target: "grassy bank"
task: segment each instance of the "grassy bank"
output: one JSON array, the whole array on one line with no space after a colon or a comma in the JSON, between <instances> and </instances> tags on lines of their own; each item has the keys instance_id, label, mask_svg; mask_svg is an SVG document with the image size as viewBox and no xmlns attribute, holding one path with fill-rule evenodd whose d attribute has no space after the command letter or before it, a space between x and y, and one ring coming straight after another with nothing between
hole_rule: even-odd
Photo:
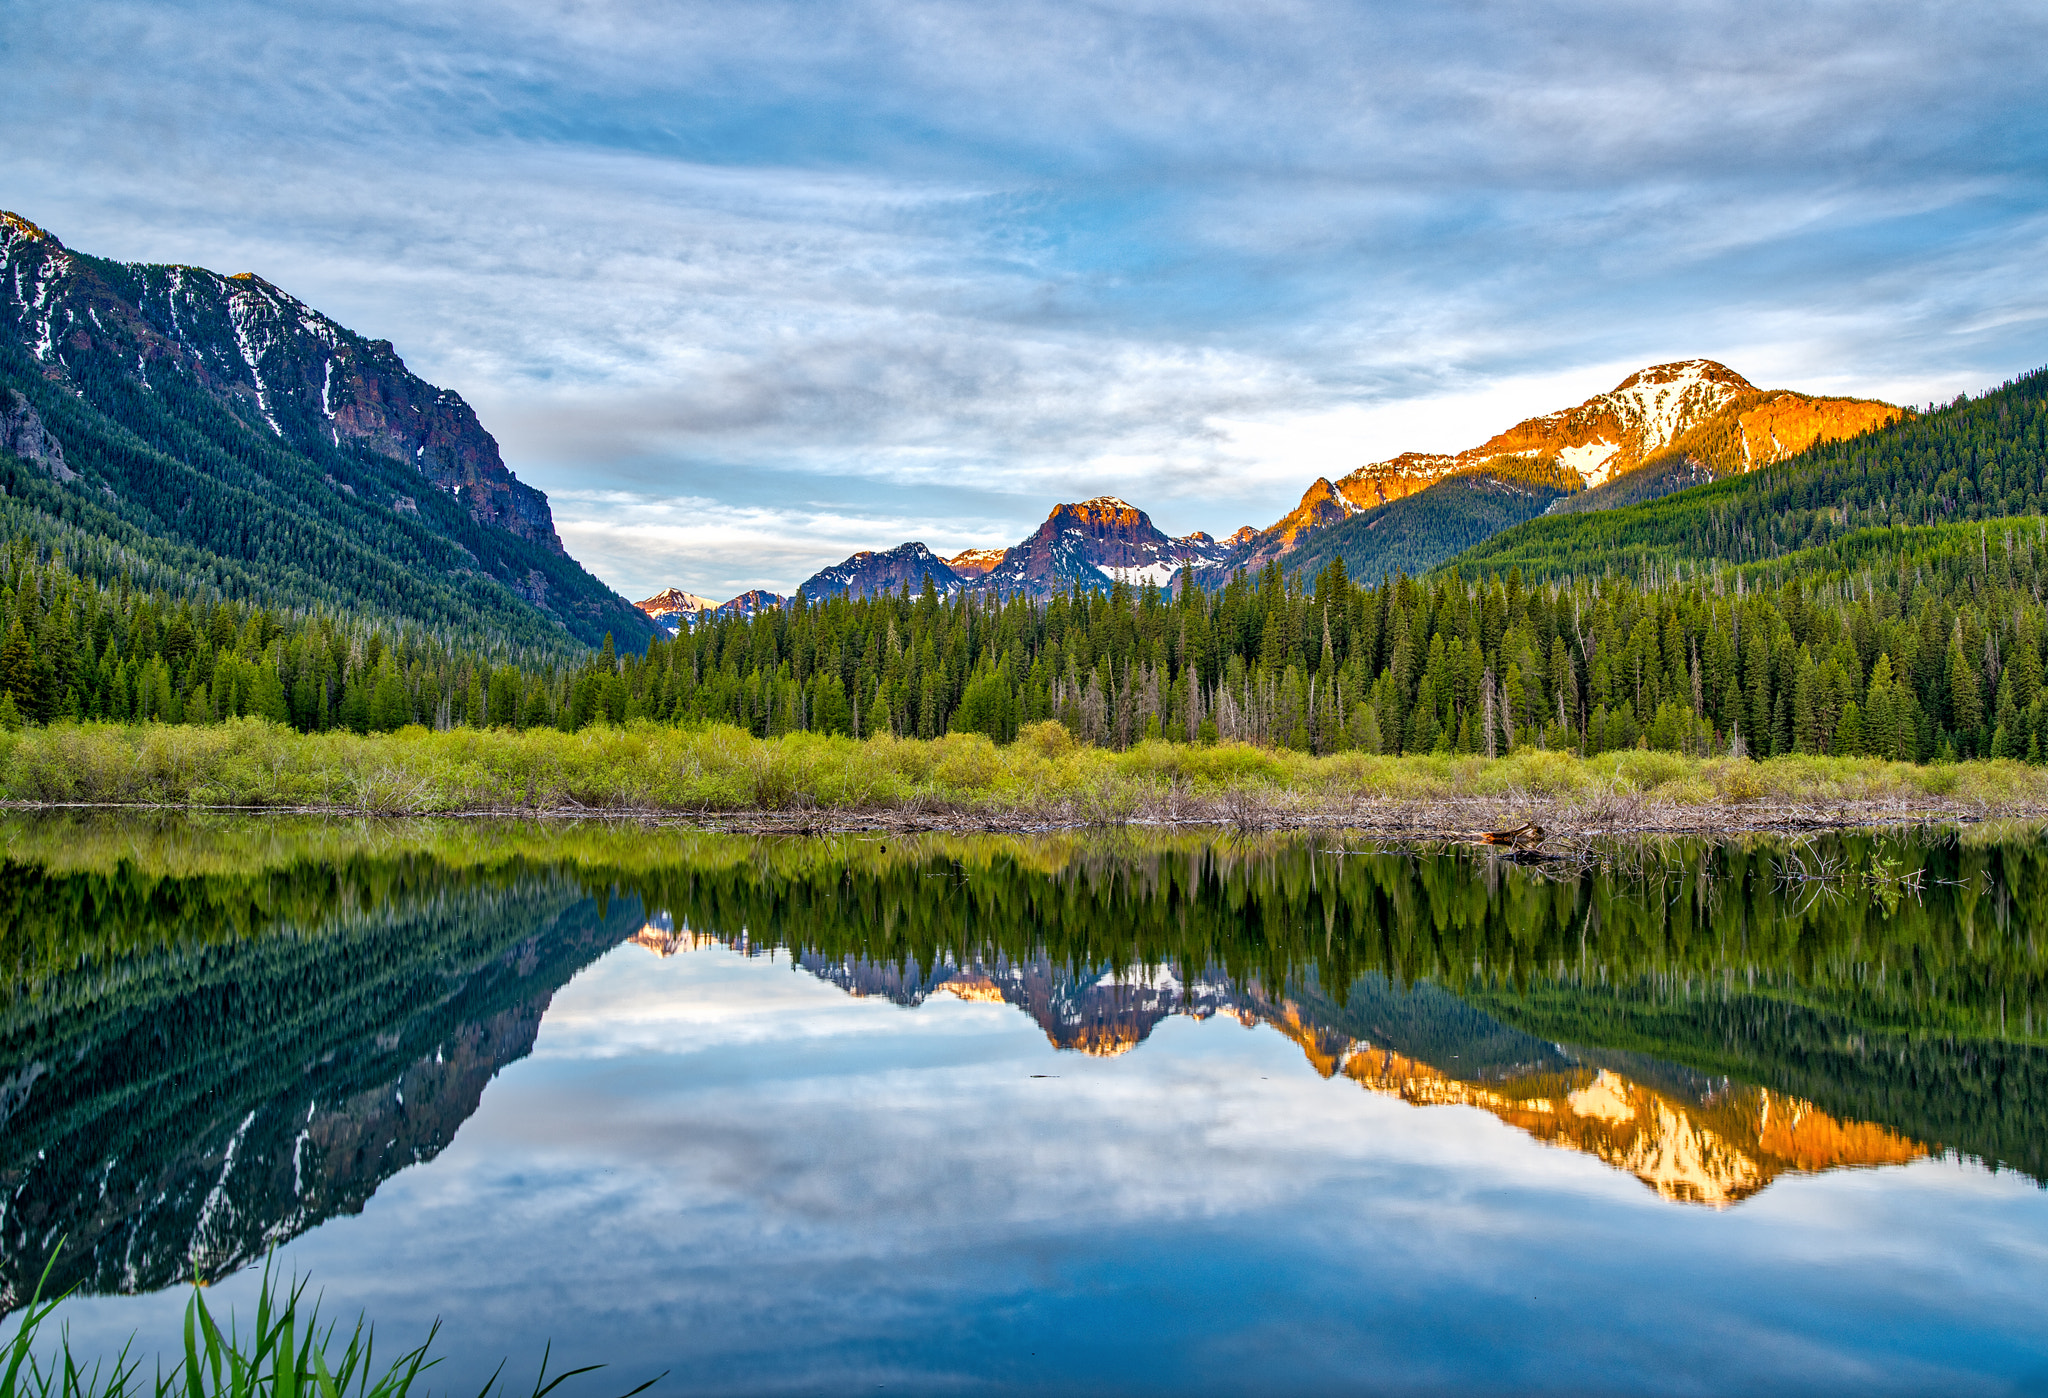
<instances>
[{"instance_id":1,"label":"grassy bank","mask_svg":"<svg viewBox=\"0 0 2048 1398\"><path fill-rule=\"evenodd\" d=\"M778 823L892 823L989 826L1210 820L1242 825L1375 822L1431 808L1551 814L1560 824L1687 827L1739 822L1762 814L2032 814L2048 811L2048 769L2008 760L1920 766L1868 758L1787 757L1760 762L1639 750L1583 758L1533 749L1502 757L1311 755L1248 746L1147 743L1119 753L1075 744L1057 724L1037 725L1008 746L972 734L925 740L794 735L764 741L723 726L689 729L641 724L564 733L554 730L303 734L253 718L214 726L80 724L0 733L0 801L34 805L89 803L299 809L382 814L533 812L771 818Z\"/></svg>"}]
</instances>

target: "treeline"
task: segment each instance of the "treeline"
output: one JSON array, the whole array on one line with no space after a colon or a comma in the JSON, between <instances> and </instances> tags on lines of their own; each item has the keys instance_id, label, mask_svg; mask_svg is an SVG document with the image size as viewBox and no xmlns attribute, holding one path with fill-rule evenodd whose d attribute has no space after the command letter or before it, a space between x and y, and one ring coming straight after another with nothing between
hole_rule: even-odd
<instances>
[{"instance_id":1,"label":"treeline","mask_svg":"<svg viewBox=\"0 0 2048 1398\"><path fill-rule=\"evenodd\" d=\"M1814 561L1818 574L1802 576L1794 565L1526 584L1517 573L1475 582L1454 572L1360 588L1336 560L1306 589L1271 566L1256 580L1241 576L1219 592L1073 594L1042 605L900 595L722 620L611 666L589 667L567 685L570 722L597 717L732 722L763 736L800 729L923 736L971 730L1007 740L1022 724L1056 719L1086 742L1120 748L1150 737L1195 742L1230 739L1316 751L1499 753L1529 745L1588 752L1642 746L1688 752L1872 754L1913 761L1996 756L2042 760L2048 725L2043 687L2048 524L2035 519L1882 534Z\"/></svg>"},{"instance_id":2,"label":"treeline","mask_svg":"<svg viewBox=\"0 0 2048 1398\"><path fill-rule=\"evenodd\" d=\"M202 723L253 715L306 730L388 731L407 725L555 723L566 671L536 663L533 655L498 661L413 627L387 627L337 613L292 613L227 599L207 601L138 585L125 572L109 585L77 574L62 556L24 535L0 552L0 727L66 721Z\"/></svg>"},{"instance_id":3,"label":"treeline","mask_svg":"<svg viewBox=\"0 0 2048 1398\"><path fill-rule=\"evenodd\" d=\"M1336 560L1306 589L1273 566L1215 592L1114 589L1039 602L899 594L726 617L628 656L606 646L577 668L499 666L412 632L393 635L328 617L290 618L225 602L202 607L82 581L23 542L8 553L0 595L0 722L91 719L205 722L252 713L309 730L383 731L409 724L580 728L599 722L731 723L763 737L798 731L927 737L973 731L1006 742L1025 724L1056 720L1093 745L1233 740L1313 751L1501 753L1529 745L1591 753L1640 746L1701 754L1865 754L1919 761L1995 756L2041 761L2047 747L2048 521L2028 520L1863 534L1778 564L1528 583L1517 573L1473 581L1455 572L1361 588Z\"/></svg>"}]
</instances>

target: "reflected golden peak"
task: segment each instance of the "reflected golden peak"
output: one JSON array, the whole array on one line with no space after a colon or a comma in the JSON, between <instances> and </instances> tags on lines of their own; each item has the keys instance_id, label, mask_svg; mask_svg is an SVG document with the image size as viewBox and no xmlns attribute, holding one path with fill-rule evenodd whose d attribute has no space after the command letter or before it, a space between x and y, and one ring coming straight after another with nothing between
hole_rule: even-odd
<instances>
[{"instance_id":1,"label":"reflected golden peak","mask_svg":"<svg viewBox=\"0 0 2048 1398\"><path fill-rule=\"evenodd\" d=\"M1579 1116L1598 1119L1613 1124L1636 1120L1637 1104L1632 1100L1629 1084L1617 1075L1603 1068L1592 1083L1569 1094L1565 1099L1571 1111Z\"/></svg>"},{"instance_id":2,"label":"reflected golden peak","mask_svg":"<svg viewBox=\"0 0 2048 1398\"><path fill-rule=\"evenodd\" d=\"M1872 1123L1841 1122L1808 1103L1752 1087L1736 1088L1703 1104L1688 1104L1606 1069L1576 1071L1568 1091L1519 1097L1517 1089L1556 1082L1555 1074L1487 1086L1461 1081L1432 1066L1371 1045L1354 1044L1341 1057L1341 1072L1367 1088L1419 1106L1458 1105L1479 1108L1547 1143L1589 1154L1636 1176L1665 1199L1723 1209L1758 1192L1781 1174L1907 1163L1930 1153L1927 1147Z\"/></svg>"},{"instance_id":3,"label":"reflected golden peak","mask_svg":"<svg viewBox=\"0 0 2048 1398\"><path fill-rule=\"evenodd\" d=\"M983 1003L1002 1003L1005 997L1000 987L988 976L961 976L942 983L938 988L951 994L964 1001Z\"/></svg>"},{"instance_id":4,"label":"reflected golden peak","mask_svg":"<svg viewBox=\"0 0 2048 1398\"><path fill-rule=\"evenodd\" d=\"M723 944L712 938L698 935L686 927L675 929L651 921L627 940L632 944L645 948L664 958L703 947Z\"/></svg>"},{"instance_id":5,"label":"reflected golden peak","mask_svg":"<svg viewBox=\"0 0 2048 1398\"><path fill-rule=\"evenodd\" d=\"M1798 1099L1777 1097L1759 1088L1765 1119L1758 1141L1770 1153L1794 1162L1795 1168L1810 1171L1908 1163L1929 1154L1928 1147L1871 1122L1840 1121Z\"/></svg>"},{"instance_id":6,"label":"reflected golden peak","mask_svg":"<svg viewBox=\"0 0 2048 1398\"><path fill-rule=\"evenodd\" d=\"M1144 1029L1134 1024L1114 1022L1099 1022L1076 1026L1064 1033L1048 1031L1048 1038L1056 1048L1075 1051L1094 1057L1118 1057L1133 1050L1144 1036Z\"/></svg>"}]
</instances>

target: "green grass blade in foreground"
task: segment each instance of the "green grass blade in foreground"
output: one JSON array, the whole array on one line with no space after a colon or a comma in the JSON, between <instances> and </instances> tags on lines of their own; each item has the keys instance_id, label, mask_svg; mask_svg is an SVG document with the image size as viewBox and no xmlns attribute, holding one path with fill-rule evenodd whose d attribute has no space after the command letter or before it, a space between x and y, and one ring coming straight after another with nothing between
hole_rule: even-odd
<instances>
[{"instance_id":1,"label":"green grass blade in foreground","mask_svg":"<svg viewBox=\"0 0 2048 1398\"><path fill-rule=\"evenodd\" d=\"M437 1319L424 1343L400 1356L381 1373L373 1372L373 1330L360 1318L338 1356L330 1357L336 1338L335 1326L320 1328L317 1301L309 1314L301 1314L305 1280L282 1287L265 1267L253 1333L245 1343L231 1316L226 1331L216 1322L196 1285L183 1317L181 1362L166 1376L160 1366L153 1384L153 1398L410 1398L425 1371L440 1361L427 1356L441 1326ZM47 1367L34 1355L37 1338L65 1296L45 1301L41 1283L0 1355L0 1398L141 1398L132 1339L112 1361L81 1368L65 1330ZM546 1398L568 1380L606 1367L588 1364L550 1377L551 1344L545 1354L530 1398ZM490 1398L500 1390L502 1363L477 1396ZM666 1376L666 1371L618 1397L635 1398Z\"/></svg>"}]
</instances>

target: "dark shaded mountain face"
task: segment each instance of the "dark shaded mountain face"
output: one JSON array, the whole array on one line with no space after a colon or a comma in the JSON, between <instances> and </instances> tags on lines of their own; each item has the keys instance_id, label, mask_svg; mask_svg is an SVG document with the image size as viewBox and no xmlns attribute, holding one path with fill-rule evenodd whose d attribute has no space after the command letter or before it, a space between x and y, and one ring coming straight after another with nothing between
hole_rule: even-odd
<instances>
[{"instance_id":1,"label":"dark shaded mountain face","mask_svg":"<svg viewBox=\"0 0 2048 1398\"><path fill-rule=\"evenodd\" d=\"M921 542L907 542L885 552L860 551L834 567L821 570L803 583L800 591L814 604L835 596L860 598L895 592L906 585L912 594L920 593L928 579L940 597L952 596L963 588L967 582Z\"/></svg>"},{"instance_id":2,"label":"dark shaded mountain face","mask_svg":"<svg viewBox=\"0 0 2048 1398\"><path fill-rule=\"evenodd\" d=\"M353 606L442 627L459 624L528 641L554 633L594 642L609 628L625 642L645 641L652 625L564 554L545 496L507 470L496 442L457 393L430 385L407 370L388 341L364 339L255 275L225 276L199 268L120 263L76 253L27 220L0 212L0 387L8 450L40 472L2 482L21 504L84 531L112 535L125 545L157 540L147 552L182 570L282 601ZM58 451L23 451L23 408Z\"/></svg>"},{"instance_id":3,"label":"dark shaded mountain face","mask_svg":"<svg viewBox=\"0 0 2048 1398\"><path fill-rule=\"evenodd\" d=\"M789 599L781 595L755 588L717 606L714 615L750 618L761 612L787 606Z\"/></svg>"},{"instance_id":4,"label":"dark shaded mountain face","mask_svg":"<svg viewBox=\"0 0 2048 1398\"><path fill-rule=\"evenodd\" d=\"M1157 528L1145 513L1115 497L1105 496L1057 506L1035 533L1005 553L1003 561L980 578L979 586L1003 596L1047 597L1079 587L1097 591L1119 581L1135 585L1169 586L1183 567L1221 561L1231 549L1201 532L1174 539Z\"/></svg>"},{"instance_id":5,"label":"dark shaded mountain face","mask_svg":"<svg viewBox=\"0 0 2048 1398\"><path fill-rule=\"evenodd\" d=\"M1280 565L1289 572L1312 578L1335 559L1342 559L1347 577L1366 585L1376 585L1395 572L1418 576L1514 525L1540 515L1568 495L1561 483L1544 478L1540 471L1527 475L1481 469L1453 476L1375 510L1353 516L1309 538L1305 544L1283 557Z\"/></svg>"}]
</instances>

